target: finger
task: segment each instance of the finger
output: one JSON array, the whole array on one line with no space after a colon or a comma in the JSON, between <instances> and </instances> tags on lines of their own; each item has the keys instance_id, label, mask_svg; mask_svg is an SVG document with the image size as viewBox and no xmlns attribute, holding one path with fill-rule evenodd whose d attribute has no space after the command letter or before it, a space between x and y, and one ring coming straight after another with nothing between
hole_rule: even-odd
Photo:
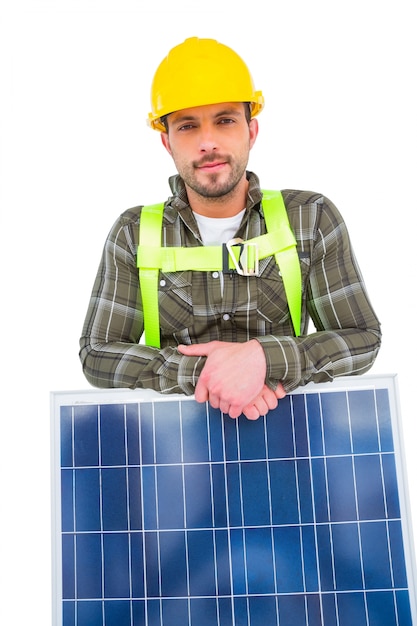
<instances>
[{"instance_id":1,"label":"finger","mask_svg":"<svg viewBox=\"0 0 417 626\"><path fill-rule=\"evenodd\" d=\"M277 387L275 391L275 394L276 398L281 399L282 399L287 395L285 390L281 382L279 382Z\"/></svg>"},{"instance_id":2,"label":"finger","mask_svg":"<svg viewBox=\"0 0 417 626\"><path fill-rule=\"evenodd\" d=\"M231 411L229 403L224 401L218 401L218 407L221 411L222 413L227 414L231 417L236 417L229 412Z\"/></svg>"},{"instance_id":3,"label":"finger","mask_svg":"<svg viewBox=\"0 0 417 626\"><path fill-rule=\"evenodd\" d=\"M266 404L265 415L268 410L274 410L278 405L278 399L274 391L273 391L268 387L265 384L265 387L263 391L261 396L263 400Z\"/></svg>"},{"instance_id":4,"label":"finger","mask_svg":"<svg viewBox=\"0 0 417 626\"><path fill-rule=\"evenodd\" d=\"M242 413L242 406L240 405L228 405L226 411L223 412L228 413L229 416L234 419L238 418Z\"/></svg>"},{"instance_id":5,"label":"finger","mask_svg":"<svg viewBox=\"0 0 417 626\"><path fill-rule=\"evenodd\" d=\"M259 419L260 415L260 414L258 410L255 405L256 404L251 404L249 405L243 409L243 413L248 420L255 420Z\"/></svg>"},{"instance_id":6,"label":"finger","mask_svg":"<svg viewBox=\"0 0 417 626\"><path fill-rule=\"evenodd\" d=\"M195 388L194 396L196 401L201 403L205 402L209 400L209 396L208 389L202 382L202 379L200 378ZM215 407L213 408L217 408L219 407Z\"/></svg>"},{"instance_id":7,"label":"finger","mask_svg":"<svg viewBox=\"0 0 417 626\"><path fill-rule=\"evenodd\" d=\"M269 410L269 406L268 405L263 398L262 398L257 401L256 401L255 405L258 411L260 416L262 415L262 416L267 414Z\"/></svg>"}]
</instances>

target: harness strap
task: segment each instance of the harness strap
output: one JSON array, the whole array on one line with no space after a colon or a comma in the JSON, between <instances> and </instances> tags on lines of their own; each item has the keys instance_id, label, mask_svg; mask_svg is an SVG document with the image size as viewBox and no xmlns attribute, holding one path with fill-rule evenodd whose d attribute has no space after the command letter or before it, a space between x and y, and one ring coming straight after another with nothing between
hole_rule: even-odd
<instances>
[{"instance_id":1,"label":"harness strap","mask_svg":"<svg viewBox=\"0 0 417 626\"><path fill-rule=\"evenodd\" d=\"M224 253L224 246L170 247L154 247L148 237L146 242L137 249L137 264L139 268L147 267L148 268L159 269L165 272L175 272L188 270L197 271L221 271L224 267L223 257ZM236 251L247 243L257 247L259 260L275 254L280 254L294 245L294 236L290 230L282 228L251 239L247 242L243 242L230 246ZM229 253L228 265L229 269L235 269L234 259ZM143 229L143 210L142 208L141 221L141 233Z\"/></svg>"},{"instance_id":2,"label":"harness strap","mask_svg":"<svg viewBox=\"0 0 417 626\"><path fill-rule=\"evenodd\" d=\"M164 203L144 206L141 212L139 242L137 254L144 321L146 345L160 347L159 311L158 300L158 282L160 270L166 273L189 270L196 271L237 271L249 276L254 274L258 260L274 255L283 281L295 334L299 337L301 324L301 274L295 238L290 226L282 195L279 191L269 191L263 190L262 205L268 232L245 242L236 239L223 246L171 247L161 247L161 234ZM248 266L245 273L238 268L236 259L240 259L244 249Z\"/></svg>"},{"instance_id":3,"label":"harness strap","mask_svg":"<svg viewBox=\"0 0 417 626\"><path fill-rule=\"evenodd\" d=\"M139 269L140 289L141 291L146 345L160 348L159 306L158 299L158 287L159 269L147 263L143 266L139 266L139 253L137 263ZM141 214L138 252L145 245L149 245L155 249L161 248L161 237L164 202L159 204L143 206Z\"/></svg>"},{"instance_id":4,"label":"harness strap","mask_svg":"<svg viewBox=\"0 0 417 626\"><path fill-rule=\"evenodd\" d=\"M300 264L297 249L297 243L291 228L282 195L280 191L263 190L263 196L262 203L267 229L268 231L282 233L282 232L291 233L293 241L290 245L279 246L275 253L276 261L280 271L284 286L294 331L296 337L300 336L301 330L302 286L302 278Z\"/></svg>"}]
</instances>

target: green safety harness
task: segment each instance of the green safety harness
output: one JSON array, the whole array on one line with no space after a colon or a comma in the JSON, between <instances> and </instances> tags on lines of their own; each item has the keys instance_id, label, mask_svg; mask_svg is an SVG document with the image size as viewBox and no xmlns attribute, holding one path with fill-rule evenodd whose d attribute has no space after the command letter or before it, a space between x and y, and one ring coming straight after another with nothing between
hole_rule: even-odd
<instances>
[{"instance_id":1,"label":"green safety harness","mask_svg":"<svg viewBox=\"0 0 417 626\"><path fill-rule=\"evenodd\" d=\"M158 294L159 270L165 273L189 270L196 271L235 273L248 277L259 275L259 260L274 255L280 271L283 282L295 335L300 336L301 318L301 273L295 238L290 226L281 192L263 190L262 205L268 233L246 241L236 238L223 245L215 246L180 247L165 247L161 245L161 238L164 203L144 206L141 211L139 241L137 258L144 319L145 339L147 345L160 348L160 336Z\"/></svg>"}]
</instances>

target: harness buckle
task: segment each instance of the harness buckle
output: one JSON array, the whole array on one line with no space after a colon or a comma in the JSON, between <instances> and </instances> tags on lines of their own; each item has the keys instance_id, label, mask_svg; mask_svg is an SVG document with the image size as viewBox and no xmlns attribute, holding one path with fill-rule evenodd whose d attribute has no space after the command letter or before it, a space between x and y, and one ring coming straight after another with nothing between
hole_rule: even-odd
<instances>
[{"instance_id":1,"label":"harness buckle","mask_svg":"<svg viewBox=\"0 0 417 626\"><path fill-rule=\"evenodd\" d=\"M239 274L243 276L259 276L259 254L258 245L256 242L244 241L240 238L233 238L223 245L223 273L232 273L236 271ZM232 260L234 267L230 269L229 266L229 255ZM238 258L236 255L236 251L238 248Z\"/></svg>"}]
</instances>

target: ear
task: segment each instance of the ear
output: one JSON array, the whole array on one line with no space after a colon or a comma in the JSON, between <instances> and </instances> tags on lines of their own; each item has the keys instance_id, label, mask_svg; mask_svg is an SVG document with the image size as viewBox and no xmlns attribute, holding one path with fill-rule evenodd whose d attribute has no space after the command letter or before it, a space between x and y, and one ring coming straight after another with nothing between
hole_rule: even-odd
<instances>
[{"instance_id":1,"label":"ear","mask_svg":"<svg viewBox=\"0 0 417 626\"><path fill-rule=\"evenodd\" d=\"M160 133L161 137L161 140L163 145L170 155L172 156L172 153L169 141L168 133L162 132Z\"/></svg>"},{"instance_id":2,"label":"ear","mask_svg":"<svg viewBox=\"0 0 417 626\"><path fill-rule=\"evenodd\" d=\"M249 126L250 144L250 149L252 148L255 143L258 133L259 130L258 121L256 118L252 118L249 122Z\"/></svg>"}]
</instances>

